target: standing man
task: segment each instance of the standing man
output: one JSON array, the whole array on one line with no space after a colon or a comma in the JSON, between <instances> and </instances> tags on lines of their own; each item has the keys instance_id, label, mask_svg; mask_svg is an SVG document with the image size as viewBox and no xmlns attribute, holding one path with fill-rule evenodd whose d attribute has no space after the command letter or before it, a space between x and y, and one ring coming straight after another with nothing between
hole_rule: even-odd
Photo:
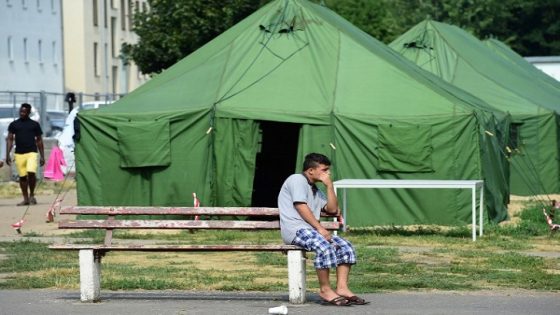
<instances>
[{"instance_id":1,"label":"standing man","mask_svg":"<svg viewBox=\"0 0 560 315\"><path fill-rule=\"evenodd\" d=\"M316 153L310 153L305 158L302 174L293 174L284 182L278 197L278 205L280 213L280 222L282 238L285 243L299 246L309 251L314 251L316 255L314 265L316 269L320 287L319 295L327 303L338 306L361 305L367 304L367 302L353 294L348 287L348 278L351 266L356 263L356 257L354 249L350 243L342 238L333 235L322 226L319 221L321 211L331 214L339 214L338 202L330 175L330 161L326 156ZM336 290L331 289L329 277L330 268L336 268L337 279L336 284ZM327 187L327 197L317 187L316 182L321 182Z\"/></svg>"},{"instance_id":2,"label":"standing man","mask_svg":"<svg viewBox=\"0 0 560 315\"><path fill-rule=\"evenodd\" d=\"M37 161L37 152L39 149L40 157L39 162L42 167L44 164L44 148L42 138L42 132L40 124L30 118L31 108L30 104L25 103L21 105L19 112L20 118L12 122L8 128L8 133L6 155L6 164L11 166L10 153L15 139L15 161L17 170L19 177L19 182L23 197L23 201L17 204L18 206L31 205L37 204L34 194L36 183Z\"/></svg>"}]
</instances>

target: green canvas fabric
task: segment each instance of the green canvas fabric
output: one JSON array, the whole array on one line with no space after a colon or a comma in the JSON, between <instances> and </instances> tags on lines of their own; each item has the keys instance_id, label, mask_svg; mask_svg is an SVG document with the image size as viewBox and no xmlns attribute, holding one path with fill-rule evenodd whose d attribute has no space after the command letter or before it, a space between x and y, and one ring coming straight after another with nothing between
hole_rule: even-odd
<instances>
[{"instance_id":1,"label":"green canvas fabric","mask_svg":"<svg viewBox=\"0 0 560 315\"><path fill-rule=\"evenodd\" d=\"M334 134L334 130L333 126L311 125L301 125L300 134L298 144L298 152L296 165L293 168L298 172L302 172L303 164L305 156L310 152L314 152L326 155L332 159L334 158L334 141L335 143ZM331 171L331 175L337 177L336 168L332 168ZM335 160L332 160L333 165L337 164Z\"/></svg>"},{"instance_id":2,"label":"green canvas fabric","mask_svg":"<svg viewBox=\"0 0 560 315\"><path fill-rule=\"evenodd\" d=\"M509 195L504 165L498 148L484 144L487 131L502 135L508 132L502 128L509 123L510 116L472 95L415 66L409 61L325 7L302 0L276 0L266 5L210 42L109 107L79 113L78 118L82 124L82 138L77 145L79 203L83 205L192 205L192 192L196 192L204 205L225 206L250 206L260 126L262 121L287 122L300 125L295 171L299 171L304 156L310 152L326 153L333 162L333 179L359 178L495 179L491 187L485 184L487 219L499 221L506 217L505 196ZM397 192L387 191L359 192L349 198L353 213L348 222L352 227L386 223L407 224L419 222L469 223L466 213L470 213L470 195L460 191L446 191L449 203L435 203L437 194L415 191ZM378 125L423 125L431 129L433 172L400 171L384 174L378 170ZM121 169L116 132L118 124L129 121L160 121L169 120L171 159L170 166ZM369 209L373 199L377 212L372 214ZM450 151L457 155L449 160Z\"/></svg>"},{"instance_id":3,"label":"green canvas fabric","mask_svg":"<svg viewBox=\"0 0 560 315\"><path fill-rule=\"evenodd\" d=\"M251 203L254 173L259 140L258 125L255 121L249 120L232 119L220 118L216 123L214 146L214 153L216 176L217 179L214 186L215 196L215 202L220 205L227 206L250 205Z\"/></svg>"},{"instance_id":4,"label":"green canvas fabric","mask_svg":"<svg viewBox=\"0 0 560 315\"><path fill-rule=\"evenodd\" d=\"M492 106L503 101L504 98L510 101L508 111L512 113L525 112L534 110L535 105L554 111L560 112L560 105L557 92L541 84L518 67L511 67L510 63L497 55L480 41L469 33L455 26L430 20L426 20L418 24L393 41L389 46L422 67L467 91L472 91L477 88L478 92L472 94L486 96L482 98Z\"/></svg>"},{"instance_id":5,"label":"green canvas fabric","mask_svg":"<svg viewBox=\"0 0 560 315\"><path fill-rule=\"evenodd\" d=\"M519 116L521 122L518 147L511 149L514 151L511 157L510 163L512 167L511 178L512 191L523 191L530 195L543 193L542 191L549 192L551 187L556 187L560 179L555 176L550 176L558 173L558 126L557 122L558 116L553 114L545 114L541 115L533 115L525 117Z\"/></svg>"},{"instance_id":6,"label":"green canvas fabric","mask_svg":"<svg viewBox=\"0 0 560 315\"><path fill-rule=\"evenodd\" d=\"M209 164L211 160L210 147L210 137L206 132L208 128L208 111L201 111L187 115L173 112L146 115L136 113L125 117L95 111L78 115L81 126L81 139L77 142L75 151L78 187L78 204L83 205L163 205L168 206L193 205L192 192L209 197L211 177ZM164 167L122 168L118 142L118 128L130 119L151 121L156 116L163 121L169 121L171 156L171 165ZM145 142L141 147L152 148L152 144Z\"/></svg>"},{"instance_id":7,"label":"green canvas fabric","mask_svg":"<svg viewBox=\"0 0 560 315\"><path fill-rule=\"evenodd\" d=\"M387 120L372 121L356 118L342 118L337 121L337 138L353 140L337 142L336 157L338 161L345 160L357 161L355 165L337 163L338 171L347 178L413 179L434 179L451 178L474 179L481 175L480 151L475 144L478 142L477 120L474 115L468 116L457 116L451 119L445 117L421 121L414 119L413 123L429 123L432 127L433 162L434 171L430 173L396 172L381 172L377 167L379 156L379 127L388 124ZM470 193L464 190L416 189L351 189L347 191L348 199L348 222L360 222L365 226L381 224L393 224L397 225L421 223L428 224L459 224L470 220ZM357 141L366 141L366 146L358 145ZM505 219L503 213L499 217Z\"/></svg>"},{"instance_id":8,"label":"green canvas fabric","mask_svg":"<svg viewBox=\"0 0 560 315\"><path fill-rule=\"evenodd\" d=\"M521 122L521 145L514 153L525 157L514 157L512 161L521 160L515 165L510 165L511 193L525 195L560 192L560 170L558 166L560 142L557 120L560 109L560 95L557 90L542 82L533 72L518 66L513 66L510 60L497 54L476 38L460 28L442 23L427 20L418 24L393 41L390 45L394 50L426 70L481 98L494 108L511 113L513 121ZM526 159L535 152L539 152L539 158ZM505 148L509 141L503 141L499 147ZM529 162L535 163L533 168ZM530 175L532 182L527 179ZM549 125L544 126L541 121Z\"/></svg>"},{"instance_id":9,"label":"green canvas fabric","mask_svg":"<svg viewBox=\"0 0 560 315\"><path fill-rule=\"evenodd\" d=\"M378 132L379 136L378 141L379 145L378 150L379 161L378 170L384 172L433 172L433 169L431 157L433 149L431 142L431 126L423 126L419 125L407 126L397 126L391 124L387 125L378 125Z\"/></svg>"},{"instance_id":10,"label":"green canvas fabric","mask_svg":"<svg viewBox=\"0 0 560 315\"><path fill-rule=\"evenodd\" d=\"M530 63L504 43L494 38L490 38L483 41L484 44L498 55L517 67L522 70L525 74L529 76L531 80L537 79L555 89L560 90L560 82L545 73Z\"/></svg>"},{"instance_id":11,"label":"green canvas fabric","mask_svg":"<svg viewBox=\"0 0 560 315\"><path fill-rule=\"evenodd\" d=\"M124 168L152 167L157 166L169 166L171 162L169 121L160 121L146 122L142 121L140 122L127 122L117 127L118 142L121 161L120 166ZM145 146L147 142L151 146Z\"/></svg>"}]
</instances>

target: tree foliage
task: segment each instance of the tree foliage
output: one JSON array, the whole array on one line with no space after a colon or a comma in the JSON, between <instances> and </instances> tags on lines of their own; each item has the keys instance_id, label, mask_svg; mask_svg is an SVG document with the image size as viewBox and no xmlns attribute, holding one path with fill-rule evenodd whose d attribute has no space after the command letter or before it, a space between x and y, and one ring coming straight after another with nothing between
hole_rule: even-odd
<instances>
[{"instance_id":1,"label":"tree foliage","mask_svg":"<svg viewBox=\"0 0 560 315\"><path fill-rule=\"evenodd\" d=\"M322 3L380 41L388 43L416 24L427 18L455 25L465 29L481 39L494 37L506 43L522 55L560 55L560 0L316 0L312 1ZM134 31L139 35L139 40L136 44L124 46L123 55L135 61L143 73L157 73L170 66L229 28L259 8L266 0L148 0L150 10L135 13L134 18Z\"/></svg>"},{"instance_id":2,"label":"tree foliage","mask_svg":"<svg viewBox=\"0 0 560 315\"><path fill-rule=\"evenodd\" d=\"M376 20L381 21L381 26L387 31L383 32L375 32L368 29L370 22L366 19L360 19L358 15L335 10L342 4L365 2L361 0L340 0L333 1L332 8L359 27L386 43L390 42L413 26L427 18L461 27L481 39L492 37L499 39L509 45L521 55L560 55L560 0L382 0L381 8L376 13Z\"/></svg>"},{"instance_id":3,"label":"tree foliage","mask_svg":"<svg viewBox=\"0 0 560 315\"><path fill-rule=\"evenodd\" d=\"M137 43L132 45L125 45L122 52L125 58L131 58L140 68L143 73L158 73L172 65L247 16L260 6L262 0L148 0L149 10L145 11L136 10L133 20L133 31L138 35L139 39Z\"/></svg>"}]
</instances>

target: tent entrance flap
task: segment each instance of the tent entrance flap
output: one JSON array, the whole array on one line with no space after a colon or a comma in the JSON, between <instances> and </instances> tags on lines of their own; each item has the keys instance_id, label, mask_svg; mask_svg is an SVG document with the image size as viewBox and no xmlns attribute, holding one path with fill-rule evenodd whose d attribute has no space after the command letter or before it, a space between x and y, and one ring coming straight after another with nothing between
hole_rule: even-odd
<instances>
[{"instance_id":1,"label":"tent entrance flap","mask_svg":"<svg viewBox=\"0 0 560 315\"><path fill-rule=\"evenodd\" d=\"M257 207L277 207L277 198L281 187L286 178L295 172L297 155L299 134L301 126L298 124L261 121L259 135L259 148L256 158L256 166L253 185L252 206Z\"/></svg>"}]
</instances>

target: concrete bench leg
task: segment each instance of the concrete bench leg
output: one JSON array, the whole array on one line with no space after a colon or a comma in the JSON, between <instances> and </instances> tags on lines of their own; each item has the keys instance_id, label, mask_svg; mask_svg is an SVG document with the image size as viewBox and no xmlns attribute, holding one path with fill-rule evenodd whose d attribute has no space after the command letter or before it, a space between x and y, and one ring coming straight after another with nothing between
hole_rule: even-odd
<instances>
[{"instance_id":1,"label":"concrete bench leg","mask_svg":"<svg viewBox=\"0 0 560 315\"><path fill-rule=\"evenodd\" d=\"M289 250L288 253L288 266L289 288L289 299L290 303L295 304L301 304L305 303L306 299L306 269L304 253L302 250Z\"/></svg>"},{"instance_id":2,"label":"concrete bench leg","mask_svg":"<svg viewBox=\"0 0 560 315\"><path fill-rule=\"evenodd\" d=\"M101 264L100 265L101 256L96 257L94 250L80 250L79 253L80 275L81 302L97 302L100 298L100 286Z\"/></svg>"}]
</instances>

